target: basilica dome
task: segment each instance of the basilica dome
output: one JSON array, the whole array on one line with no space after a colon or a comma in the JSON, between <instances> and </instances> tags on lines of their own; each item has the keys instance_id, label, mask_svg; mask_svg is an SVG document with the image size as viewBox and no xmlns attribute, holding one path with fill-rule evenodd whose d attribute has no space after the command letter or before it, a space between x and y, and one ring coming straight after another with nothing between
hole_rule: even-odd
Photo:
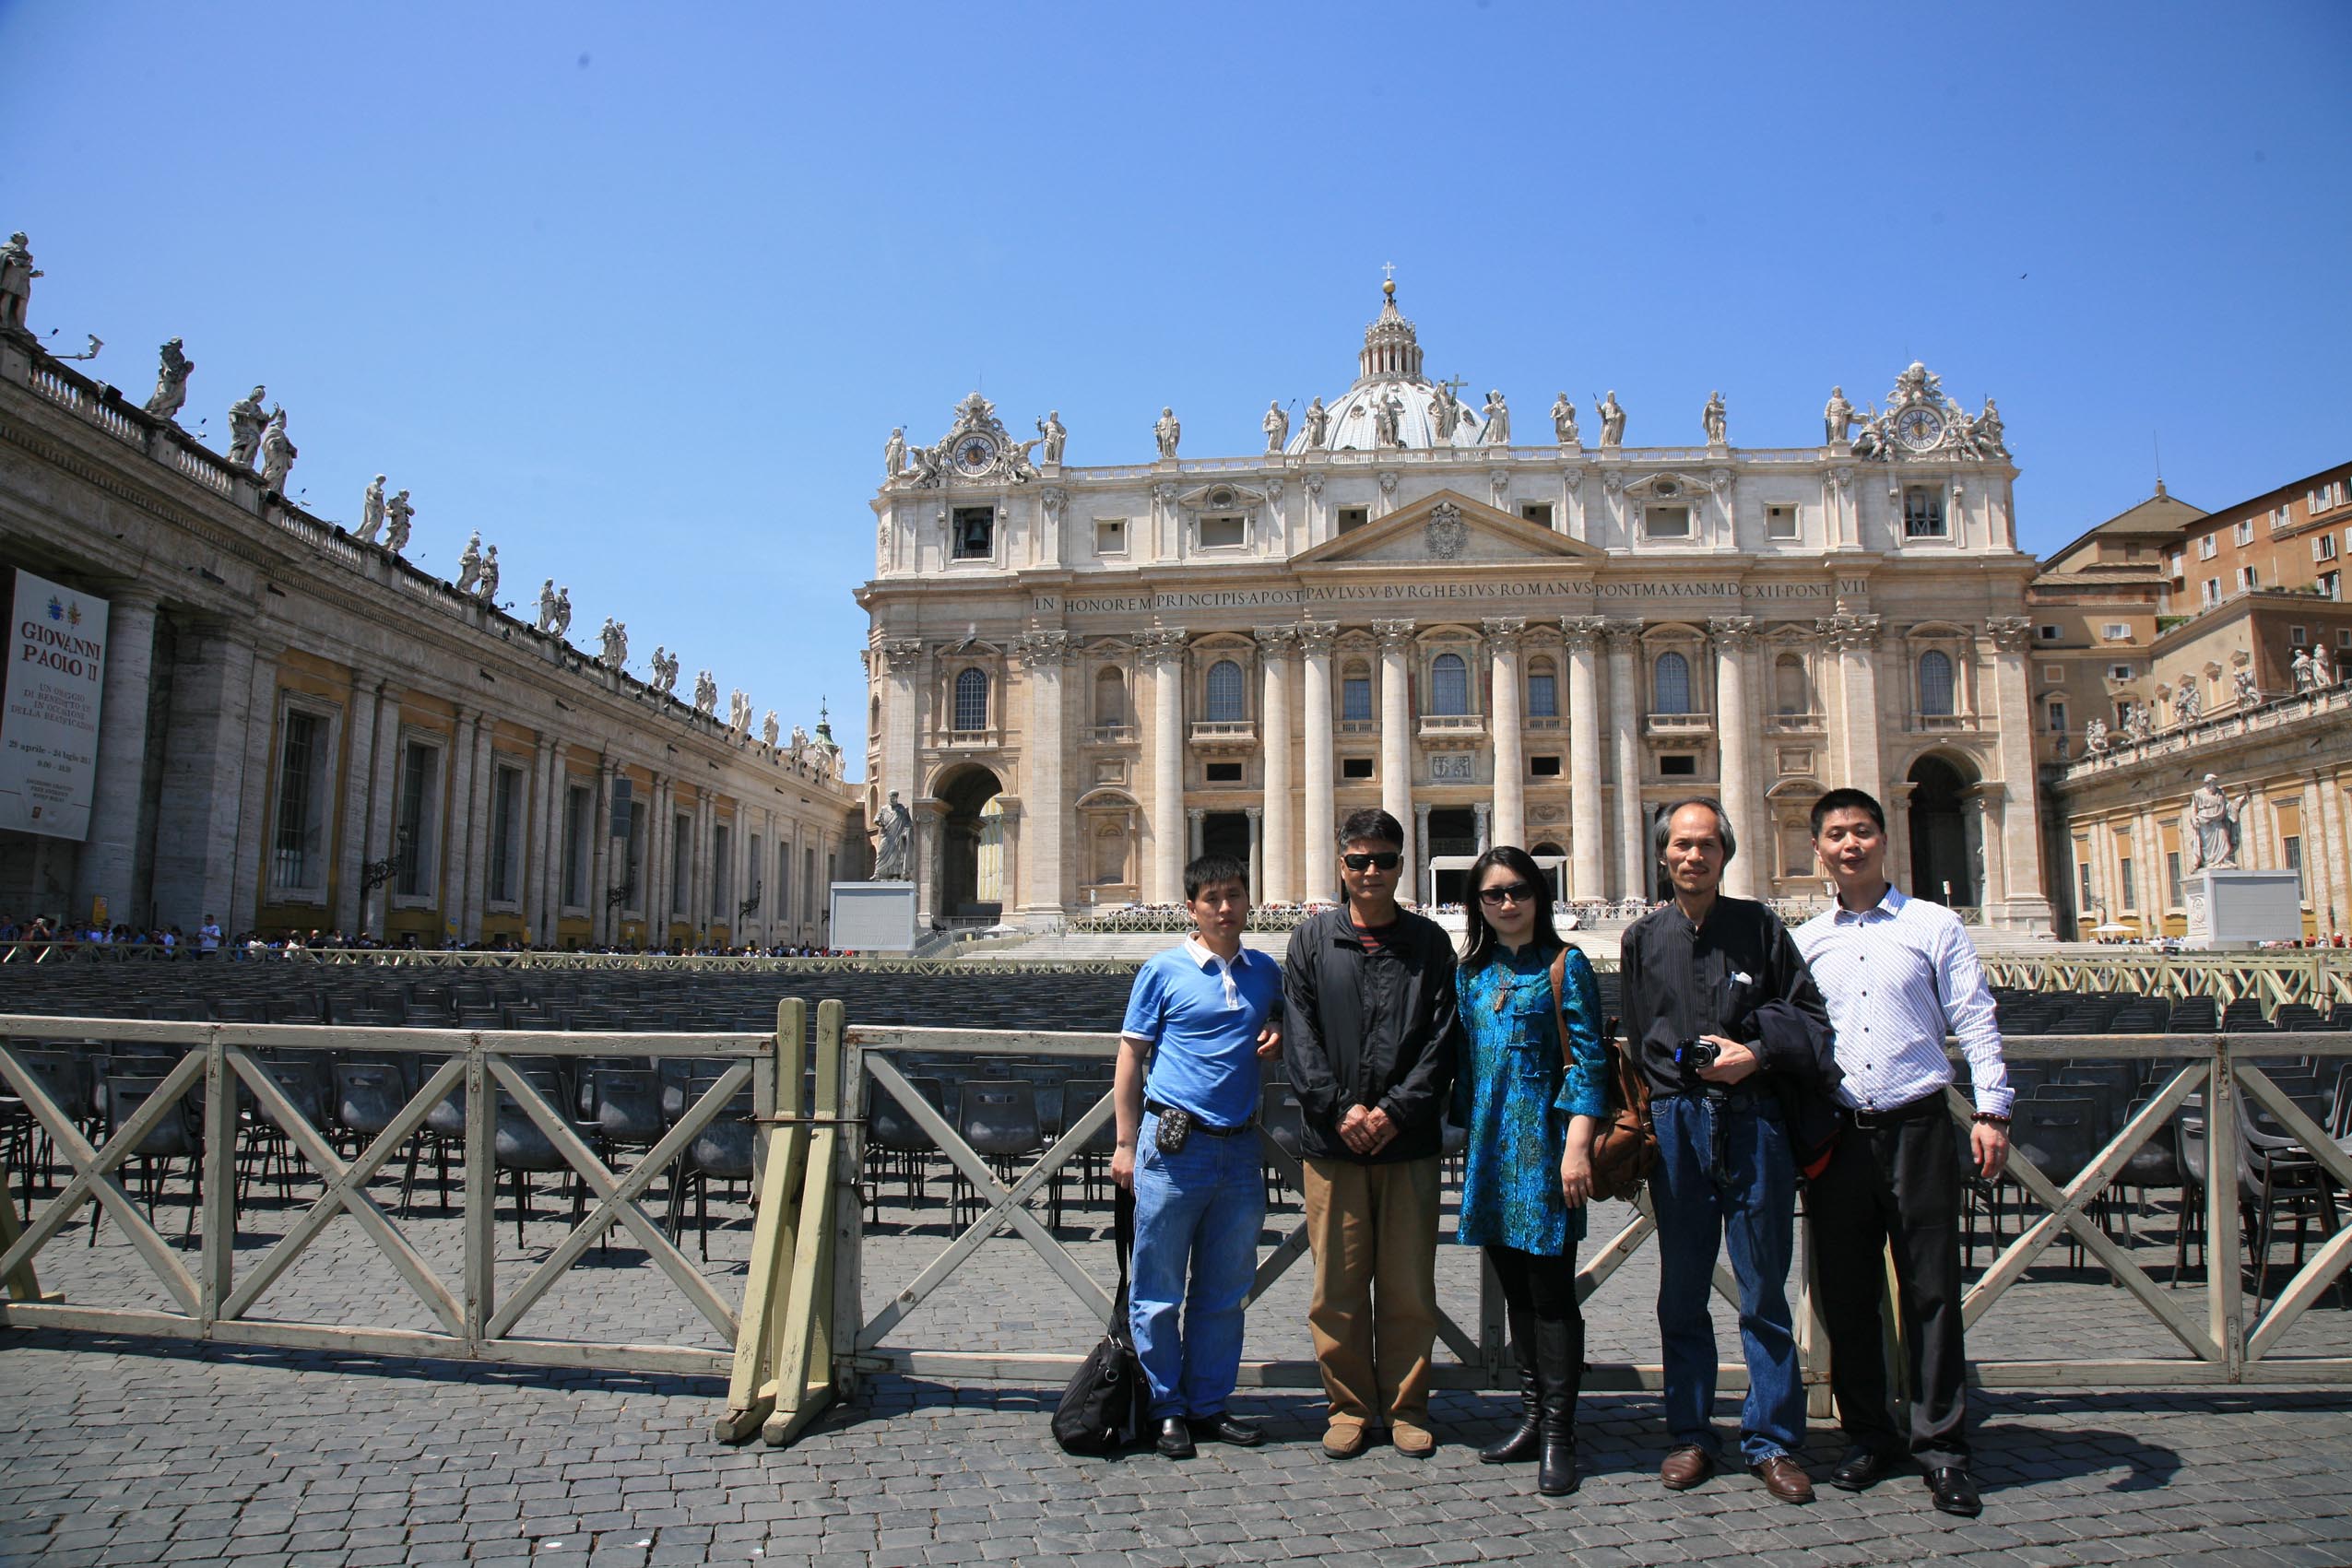
<instances>
[{"instance_id":1,"label":"basilica dome","mask_svg":"<svg viewBox=\"0 0 2352 1568\"><path fill-rule=\"evenodd\" d=\"M1413 324L1398 312L1393 280L1383 284L1384 304L1367 330L1359 358L1359 376L1346 392L1324 405L1329 419L1322 450L1354 451L1477 447L1483 428L1475 394L1470 403L1455 402L1449 435L1440 435L1441 404L1449 398L1459 399L1462 389L1431 383L1424 373L1422 351ZM1285 450L1293 454L1312 450L1312 413L1298 419ZM1381 417L1384 408L1394 412L1397 426L1393 442L1382 440Z\"/></svg>"}]
</instances>

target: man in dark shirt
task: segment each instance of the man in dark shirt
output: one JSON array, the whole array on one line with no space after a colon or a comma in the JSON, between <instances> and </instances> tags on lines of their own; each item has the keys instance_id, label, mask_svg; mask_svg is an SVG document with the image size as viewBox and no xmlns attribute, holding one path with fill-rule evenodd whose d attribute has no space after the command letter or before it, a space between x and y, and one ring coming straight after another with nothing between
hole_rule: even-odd
<instances>
[{"instance_id":1,"label":"man in dark shirt","mask_svg":"<svg viewBox=\"0 0 2352 1568\"><path fill-rule=\"evenodd\" d=\"M1716 1468L1718 1439L1711 1426L1717 1353L1709 1309L1712 1269L1726 1237L1739 1292L1739 1320L1749 1384L1742 1412L1742 1457L1777 1498L1810 1503L1812 1484L1795 1457L1804 1433L1803 1387L1785 1284L1793 1251L1795 1171L1783 1114L1759 1044L1756 1012L1775 1001L1794 1008L1827 1034L1827 1013L1790 932L1762 902L1719 896L1722 870L1736 850L1731 826L1712 798L1695 797L1670 807L1658 818L1654 846L1673 887L1673 900L1634 923L1622 937L1620 987L1625 1038L1650 1088L1660 1158L1650 1183L1661 1258L1659 1301L1666 1417L1673 1446L1661 1468L1661 1483L1677 1491L1703 1482Z\"/></svg>"},{"instance_id":2,"label":"man in dark shirt","mask_svg":"<svg viewBox=\"0 0 2352 1568\"><path fill-rule=\"evenodd\" d=\"M1440 1124L1455 1069L1459 1032L1452 948L1441 927L1396 903L1403 830L1389 813L1370 808L1350 814L1338 833L1346 907L1314 915L1294 931L1284 965L1283 1056L1301 1111L1305 1206L1316 1271L1308 1320L1330 1409L1323 1447L1335 1459L1361 1453L1375 1424L1385 1419L1397 1451L1418 1458L1436 1446L1427 1423L1428 1373L1436 1324L1435 1263L1439 1211Z\"/></svg>"}]
</instances>

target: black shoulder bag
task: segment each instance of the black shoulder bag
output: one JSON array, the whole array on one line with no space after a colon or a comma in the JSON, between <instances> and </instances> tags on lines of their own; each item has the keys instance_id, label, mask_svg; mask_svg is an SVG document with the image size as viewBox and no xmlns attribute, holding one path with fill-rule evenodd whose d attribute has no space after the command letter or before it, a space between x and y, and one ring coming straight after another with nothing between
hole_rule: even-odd
<instances>
[{"instance_id":1,"label":"black shoulder bag","mask_svg":"<svg viewBox=\"0 0 2352 1568\"><path fill-rule=\"evenodd\" d=\"M1120 1275L1105 1335L1079 1367L1062 1393L1052 1423L1054 1438L1066 1452L1082 1456L1107 1456L1141 1440L1146 1425L1149 1393L1132 1345L1129 1318L1129 1266L1133 1237L1133 1196L1127 1187L1116 1187L1114 1238Z\"/></svg>"}]
</instances>

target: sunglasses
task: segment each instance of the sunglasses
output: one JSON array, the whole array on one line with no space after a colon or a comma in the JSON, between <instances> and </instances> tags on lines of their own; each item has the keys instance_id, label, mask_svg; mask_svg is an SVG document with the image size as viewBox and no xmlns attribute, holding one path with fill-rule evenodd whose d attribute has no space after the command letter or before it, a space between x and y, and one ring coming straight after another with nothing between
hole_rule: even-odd
<instances>
[{"instance_id":1,"label":"sunglasses","mask_svg":"<svg viewBox=\"0 0 2352 1568\"><path fill-rule=\"evenodd\" d=\"M1507 902L1529 903L1533 902L1536 890L1524 881L1498 887L1482 889L1478 894L1483 903L1491 906L1500 906Z\"/></svg>"},{"instance_id":2,"label":"sunglasses","mask_svg":"<svg viewBox=\"0 0 2352 1568\"><path fill-rule=\"evenodd\" d=\"M1384 871L1394 870L1401 865L1401 852L1390 851L1347 854L1341 856L1341 864L1349 869L1359 873L1375 869Z\"/></svg>"}]
</instances>

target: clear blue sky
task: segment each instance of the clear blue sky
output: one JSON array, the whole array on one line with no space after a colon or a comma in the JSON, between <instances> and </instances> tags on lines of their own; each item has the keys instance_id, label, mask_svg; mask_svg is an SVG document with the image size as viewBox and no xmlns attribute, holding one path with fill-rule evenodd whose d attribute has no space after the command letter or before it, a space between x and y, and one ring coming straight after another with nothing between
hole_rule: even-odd
<instances>
[{"instance_id":1,"label":"clear blue sky","mask_svg":"<svg viewBox=\"0 0 2352 1568\"><path fill-rule=\"evenodd\" d=\"M571 585L582 641L610 613L629 623L636 668L657 643L808 725L825 693L857 766L864 620L848 595L871 570L871 496L890 426L928 442L976 384L1017 428L1058 407L1080 464L1144 460L1164 402L1184 419L1188 455L1254 452L1265 403L1342 390L1388 261L1436 373L1504 388L1529 424L1559 391L1618 390L1636 445L1696 440L1701 403L1720 387L1736 444L1808 443L1831 383L1864 401L1919 357L1967 404L1997 395L2019 464L2024 544L2045 550L2149 492L2157 437L2173 493L2210 509L2344 459L2350 451L2352 5L1863 6L1424 5L965 6L0 4L0 230L27 229L41 266L32 321L62 348L107 339L91 371L145 397L160 340L182 335L198 366L184 422L210 419L258 381L289 407L307 505L349 523L375 471L414 492L420 562L447 572L468 529L500 545L506 591L526 605L547 574Z\"/></svg>"}]
</instances>

